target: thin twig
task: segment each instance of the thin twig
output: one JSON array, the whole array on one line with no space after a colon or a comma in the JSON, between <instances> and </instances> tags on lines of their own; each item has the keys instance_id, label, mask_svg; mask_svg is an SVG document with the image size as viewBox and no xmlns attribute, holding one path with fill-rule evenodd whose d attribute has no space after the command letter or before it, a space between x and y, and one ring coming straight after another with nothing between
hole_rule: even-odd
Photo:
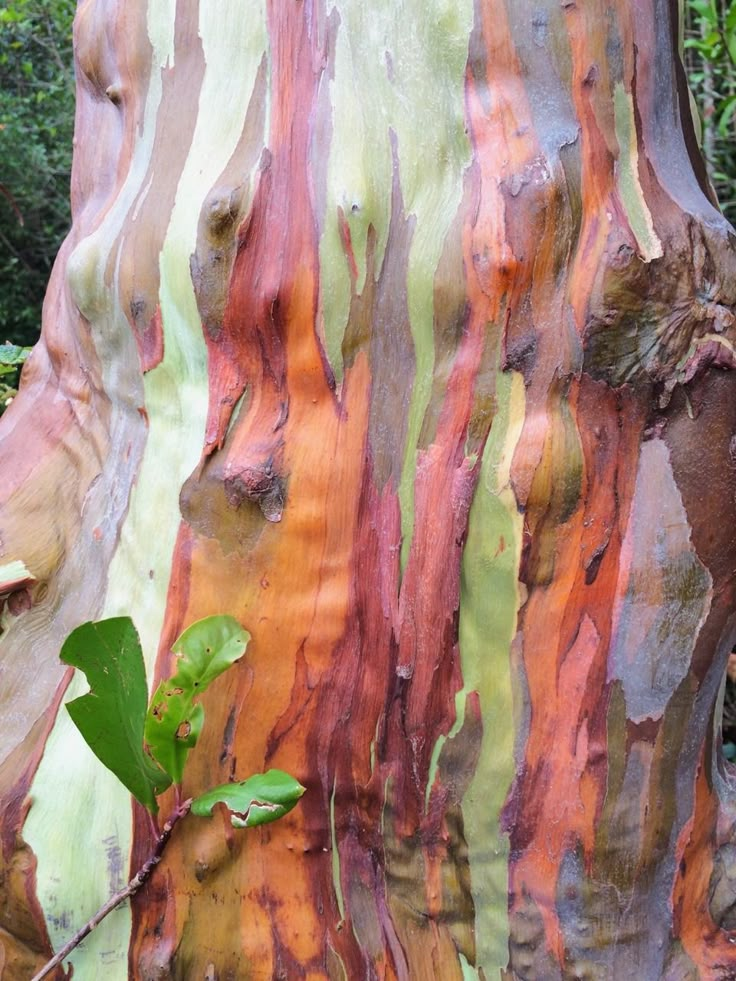
<instances>
[{"instance_id":1,"label":"thin twig","mask_svg":"<svg viewBox=\"0 0 736 981\"><path fill-rule=\"evenodd\" d=\"M148 880L161 859L174 827L189 812L192 802L189 798L177 807L164 825L151 855L148 859L126 886L110 898L58 953L33 977L32 981L41 981L69 955L99 924L108 914L124 901L135 894Z\"/></svg>"}]
</instances>

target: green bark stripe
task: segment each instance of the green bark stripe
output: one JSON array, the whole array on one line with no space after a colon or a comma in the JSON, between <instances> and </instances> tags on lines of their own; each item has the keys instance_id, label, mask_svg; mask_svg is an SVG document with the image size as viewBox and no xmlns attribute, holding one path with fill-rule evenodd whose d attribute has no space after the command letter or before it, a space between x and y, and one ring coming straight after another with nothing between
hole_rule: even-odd
<instances>
[{"instance_id":1,"label":"green bark stripe","mask_svg":"<svg viewBox=\"0 0 736 981\"><path fill-rule=\"evenodd\" d=\"M469 963L462 953L460 953L459 958L462 974L463 981L480 981L481 976L477 970L477 969L470 965Z\"/></svg>"},{"instance_id":2,"label":"green bark stripe","mask_svg":"<svg viewBox=\"0 0 736 981\"><path fill-rule=\"evenodd\" d=\"M618 183L621 199L624 205L631 229L636 238L642 258L650 261L663 255L662 245L655 232L652 216L648 208L638 173L638 151L633 99L622 83L615 84L614 95L615 128L620 150L618 161Z\"/></svg>"},{"instance_id":3,"label":"green bark stripe","mask_svg":"<svg viewBox=\"0 0 736 981\"><path fill-rule=\"evenodd\" d=\"M483 725L483 745L476 773L462 803L476 914L477 967L482 968L488 978L495 976L508 962L507 875L508 845L499 828L500 813L515 771L510 646L515 633L519 603L518 572L521 553L523 519L518 511L510 480L511 460L523 425L525 393L522 375L498 372L496 384L497 410L483 456L480 479L470 512L467 540L463 556L459 634L464 690L458 694L458 705L469 691L479 692Z\"/></svg>"},{"instance_id":4,"label":"green bark stripe","mask_svg":"<svg viewBox=\"0 0 736 981\"><path fill-rule=\"evenodd\" d=\"M333 790L330 799L330 827L332 862L332 870L333 886L341 919L344 921L345 917L345 906L341 880L340 861L337 839L335 820L335 787L333 784Z\"/></svg>"},{"instance_id":5,"label":"green bark stripe","mask_svg":"<svg viewBox=\"0 0 736 981\"><path fill-rule=\"evenodd\" d=\"M473 18L473 3L458 4L442 0L427 18L426 8L416 0L398 16L390 5L375 7L356 2L341 4L335 63L335 79L332 85L333 132L328 171L325 223L320 246L322 307L327 355L338 382L342 377L341 347L350 303L350 276L339 233L338 208L342 209L349 226L358 273L356 288L361 293L365 283L367 232L372 224L377 233L376 270L380 270L390 218L392 171L389 129L397 134L401 187L407 215L415 215L417 220L409 261L407 292L416 363L400 492L403 537L402 564L406 564L414 523L414 484L418 438L431 390L434 363L433 298L434 277L445 238L461 201L464 172L471 156L464 123L464 77ZM407 16L413 30L406 31Z\"/></svg>"}]
</instances>

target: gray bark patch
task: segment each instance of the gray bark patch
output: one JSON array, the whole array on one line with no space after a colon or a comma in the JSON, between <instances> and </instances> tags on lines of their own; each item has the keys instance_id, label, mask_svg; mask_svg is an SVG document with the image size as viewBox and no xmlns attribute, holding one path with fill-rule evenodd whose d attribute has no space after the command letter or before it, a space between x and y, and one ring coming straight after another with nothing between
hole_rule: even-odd
<instances>
[{"instance_id":1,"label":"gray bark patch","mask_svg":"<svg viewBox=\"0 0 736 981\"><path fill-rule=\"evenodd\" d=\"M666 445L656 438L642 445L632 506L621 552L621 563L614 607L609 679L621 681L625 693L628 718L637 721L661 718L674 691L687 674L696 640L711 603L713 579L698 557L691 540L691 531L678 487L675 482Z\"/></svg>"}]
</instances>

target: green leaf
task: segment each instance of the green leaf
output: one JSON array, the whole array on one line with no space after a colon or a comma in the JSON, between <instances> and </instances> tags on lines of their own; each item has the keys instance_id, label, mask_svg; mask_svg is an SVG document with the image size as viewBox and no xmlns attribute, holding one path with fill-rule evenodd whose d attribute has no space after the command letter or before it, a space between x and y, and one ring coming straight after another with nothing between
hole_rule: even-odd
<instances>
[{"instance_id":1,"label":"green leaf","mask_svg":"<svg viewBox=\"0 0 736 981\"><path fill-rule=\"evenodd\" d=\"M724 100L721 104L719 109L718 128L719 133L725 137L728 133L729 124L736 110L736 94Z\"/></svg>"},{"instance_id":2,"label":"green leaf","mask_svg":"<svg viewBox=\"0 0 736 981\"><path fill-rule=\"evenodd\" d=\"M155 798L170 785L171 780L144 751L143 740L147 698L147 687L144 663L138 634L132 621L128 616L83 624L71 633L62 647L60 657L63 662L83 671L90 686L90 692L68 703L67 710L85 740L100 761L117 776L136 799L154 814L159 809Z\"/></svg>"},{"instance_id":3,"label":"green leaf","mask_svg":"<svg viewBox=\"0 0 736 981\"><path fill-rule=\"evenodd\" d=\"M729 6L724 21L724 26L726 34L729 35L736 31L736 3L732 2Z\"/></svg>"},{"instance_id":4,"label":"green leaf","mask_svg":"<svg viewBox=\"0 0 736 981\"><path fill-rule=\"evenodd\" d=\"M224 784L209 791L194 800L191 809L192 813L201 817L211 816L214 806L219 803L224 803L231 812L231 824L237 828L253 827L274 821L288 813L297 803L305 791L304 787L294 778L283 771L272 769L263 774L256 774L241 782Z\"/></svg>"},{"instance_id":5,"label":"green leaf","mask_svg":"<svg viewBox=\"0 0 736 981\"><path fill-rule=\"evenodd\" d=\"M193 623L176 641L172 649L179 659L176 673L159 685L151 701L146 719L144 735L147 746L152 755L177 784L181 782L184 766L189 752L197 743L204 721L204 708L194 701L214 680L244 654L250 635L235 619L229 616L213 616Z\"/></svg>"},{"instance_id":6,"label":"green leaf","mask_svg":"<svg viewBox=\"0 0 736 981\"><path fill-rule=\"evenodd\" d=\"M712 0L688 0L689 6L701 16L713 20L714 23L717 16L715 8Z\"/></svg>"}]
</instances>

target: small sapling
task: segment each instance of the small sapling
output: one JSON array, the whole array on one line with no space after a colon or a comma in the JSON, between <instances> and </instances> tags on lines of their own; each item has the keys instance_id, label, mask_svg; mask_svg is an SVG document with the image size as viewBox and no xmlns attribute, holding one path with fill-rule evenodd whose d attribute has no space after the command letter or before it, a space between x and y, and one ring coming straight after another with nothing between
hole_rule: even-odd
<instances>
[{"instance_id":1,"label":"small sapling","mask_svg":"<svg viewBox=\"0 0 736 981\"><path fill-rule=\"evenodd\" d=\"M274 769L239 782L231 782L213 788L193 799L182 800L181 785L188 755L197 743L204 724L204 708L199 699L213 681L243 656L251 635L231 616L211 616L191 624L171 647L176 659L176 673L159 685L149 703L144 660L137 631L129 616L82 624L68 636L60 655L63 662L84 672L91 690L65 706L79 731L96 756L149 812L156 841L152 853L126 886L110 898L31 981L41 981L118 905L132 896L147 882L163 855L175 825L190 813L200 817L210 817L216 804L225 804L234 828L249 828L279 819L294 807L305 790L291 775ZM161 827L157 821L159 796L173 785L176 804Z\"/></svg>"}]
</instances>

